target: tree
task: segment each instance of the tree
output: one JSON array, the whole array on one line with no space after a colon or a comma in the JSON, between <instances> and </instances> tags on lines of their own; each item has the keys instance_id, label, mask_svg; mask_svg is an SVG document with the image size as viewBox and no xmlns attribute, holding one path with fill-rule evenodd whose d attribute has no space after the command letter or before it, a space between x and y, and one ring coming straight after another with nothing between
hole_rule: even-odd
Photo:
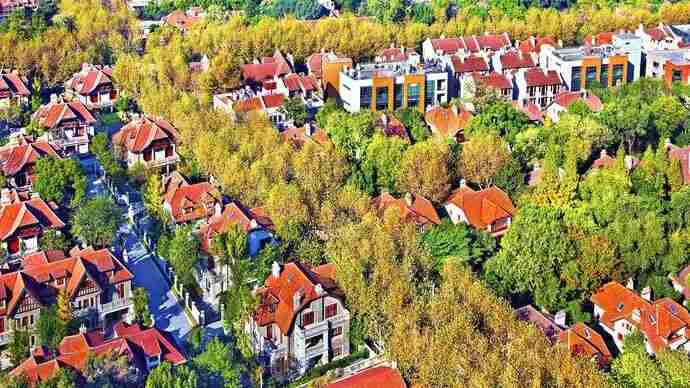
<instances>
[{"instance_id":1,"label":"tree","mask_svg":"<svg viewBox=\"0 0 690 388\"><path fill-rule=\"evenodd\" d=\"M300 97L291 97L286 99L283 105L279 109L281 113L285 115L288 120L293 120L293 124L298 127L300 127L304 125L308 115L307 113L306 106ZM285 1L293 1L291 0L282 0Z\"/></svg>"},{"instance_id":2,"label":"tree","mask_svg":"<svg viewBox=\"0 0 690 388\"><path fill-rule=\"evenodd\" d=\"M404 153L397 180L398 182L398 192L410 192L419 194L437 204L446 199L450 190L450 182L451 178L448 168L450 157L449 149L447 145L431 139L424 142L418 143L408 148Z\"/></svg>"},{"instance_id":3,"label":"tree","mask_svg":"<svg viewBox=\"0 0 690 388\"><path fill-rule=\"evenodd\" d=\"M463 145L461 157L461 164L460 168L465 179L484 188L492 184L499 171L512 163L512 158L507 145L499 137L489 134L479 134L472 137L468 142Z\"/></svg>"},{"instance_id":4,"label":"tree","mask_svg":"<svg viewBox=\"0 0 690 388\"><path fill-rule=\"evenodd\" d=\"M40 236L39 241L39 247L43 250L57 250L65 252L70 248L70 244L66 236L58 231L52 229L48 229Z\"/></svg>"},{"instance_id":5,"label":"tree","mask_svg":"<svg viewBox=\"0 0 690 388\"><path fill-rule=\"evenodd\" d=\"M143 191L143 199L144 205L148 213L162 225L167 225L170 220L170 214L164 209L163 204L164 200L162 190L163 190L161 178L159 174L150 174L147 178Z\"/></svg>"},{"instance_id":6,"label":"tree","mask_svg":"<svg viewBox=\"0 0 690 388\"><path fill-rule=\"evenodd\" d=\"M373 112L367 111L363 111L358 113L352 114L339 110L335 110L321 120L325 122L322 128L327 134L338 150L340 150L349 160L357 162L364 158L367 146L370 141L373 134L374 128L373 124L375 120Z\"/></svg>"},{"instance_id":7,"label":"tree","mask_svg":"<svg viewBox=\"0 0 690 388\"><path fill-rule=\"evenodd\" d=\"M189 226L178 226L175 230L174 234L170 243L167 260L169 260L181 282L188 287L192 287L195 285L194 270L195 266L199 259L199 241Z\"/></svg>"},{"instance_id":8,"label":"tree","mask_svg":"<svg viewBox=\"0 0 690 388\"><path fill-rule=\"evenodd\" d=\"M192 369L185 365L173 367L169 362L164 362L151 371L146 380L145 388L181 388L198 387L198 378L196 372Z\"/></svg>"},{"instance_id":9,"label":"tree","mask_svg":"<svg viewBox=\"0 0 690 388\"><path fill-rule=\"evenodd\" d=\"M113 148L106 133L99 133L92 139L90 147L92 152L96 157L103 169L106 175L107 175L116 181L123 179L125 175L124 169L115 157Z\"/></svg>"},{"instance_id":10,"label":"tree","mask_svg":"<svg viewBox=\"0 0 690 388\"><path fill-rule=\"evenodd\" d=\"M454 224L449 220L444 220L442 224L433 227L424 233L422 237L422 243L439 262L439 271L446 259L451 259L474 265L481 264L493 254L496 247L495 240L489 235L483 232L476 232L472 230L464 223Z\"/></svg>"},{"instance_id":11,"label":"tree","mask_svg":"<svg viewBox=\"0 0 690 388\"><path fill-rule=\"evenodd\" d=\"M47 380L38 383L37 388L76 388L77 377L72 371L65 367L60 367L54 375Z\"/></svg>"},{"instance_id":12,"label":"tree","mask_svg":"<svg viewBox=\"0 0 690 388\"><path fill-rule=\"evenodd\" d=\"M51 307L42 308L40 312L36 327L36 330L41 344L49 347L55 349L67 334L67 327L58 316L56 306L49 306Z\"/></svg>"},{"instance_id":13,"label":"tree","mask_svg":"<svg viewBox=\"0 0 690 388\"><path fill-rule=\"evenodd\" d=\"M207 344L204 351L193 359L194 366L200 373L200 380L204 382L206 386L221 387L232 387L241 386L240 377L242 370L238 368L238 364L235 359L232 348L227 344L223 343L216 337Z\"/></svg>"},{"instance_id":14,"label":"tree","mask_svg":"<svg viewBox=\"0 0 690 388\"><path fill-rule=\"evenodd\" d=\"M362 168L366 177L372 177L375 190L371 194L385 191L396 192L396 180L399 173L400 164L407 145L404 140L396 137L386 137L380 134L376 134L367 148L366 153L366 158L362 164Z\"/></svg>"},{"instance_id":15,"label":"tree","mask_svg":"<svg viewBox=\"0 0 690 388\"><path fill-rule=\"evenodd\" d=\"M626 336L623 344L625 351L614 360L611 368L613 377L615 381L624 386L635 387L667 387L665 376L659 369L655 362L649 357L645 350L642 336L639 332Z\"/></svg>"},{"instance_id":16,"label":"tree","mask_svg":"<svg viewBox=\"0 0 690 388\"><path fill-rule=\"evenodd\" d=\"M58 203L62 203L65 198L67 193L71 196L72 204L75 205L81 202L85 195L87 186L86 177L78 162L72 159L41 158L36 162L35 171L35 180L33 184L34 189L39 193L44 200Z\"/></svg>"},{"instance_id":17,"label":"tree","mask_svg":"<svg viewBox=\"0 0 690 388\"><path fill-rule=\"evenodd\" d=\"M136 287L133 292L133 304L134 320L148 327L152 326L152 316L149 309L149 301L148 294L145 288L141 287Z\"/></svg>"},{"instance_id":18,"label":"tree","mask_svg":"<svg viewBox=\"0 0 690 388\"><path fill-rule=\"evenodd\" d=\"M86 381L88 387L107 387L134 386L137 382L137 374L136 367L132 366L127 356L116 351L109 350L97 355L93 353L88 353L85 365L81 373Z\"/></svg>"},{"instance_id":19,"label":"tree","mask_svg":"<svg viewBox=\"0 0 690 388\"><path fill-rule=\"evenodd\" d=\"M526 114L516 108L509 102L504 101L500 99L492 99L483 106L479 106L479 114L474 116L469 122L465 130L466 135L470 137L479 133L485 133L492 134L496 136L505 136L506 141L514 145L515 137L529 125L529 119Z\"/></svg>"},{"instance_id":20,"label":"tree","mask_svg":"<svg viewBox=\"0 0 690 388\"><path fill-rule=\"evenodd\" d=\"M431 132L425 122L423 114L416 109L408 108L403 108L396 111L395 115L402 123L409 133L413 142L416 143L424 141L431 136Z\"/></svg>"},{"instance_id":21,"label":"tree","mask_svg":"<svg viewBox=\"0 0 690 388\"><path fill-rule=\"evenodd\" d=\"M72 234L78 238L83 243L90 246L99 247L110 246L124 218L122 211L109 197L103 196L98 196L89 200L77 209L72 221Z\"/></svg>"},{"instance_id":22,"label":"tree","mask_svg":"<svg viewBox=\"0 0 690 388\"><path fill-rule=\"evenodd\" d=\"M17 366L29 356L29 343L30 333L27 331L19 328L15 328L13 332L12 339L9 345L10 358L12 365Z\"/></svg>"},{"instance_id":23,"label":"tree","mask_svg":"<svg viewBox=\"0 0 690 388\"><path fill-rule=\"evenodd\" d=\"M681 103L677 97L673 96L660 96L655 99L651 105L652 119L657 132L658 139L672 138L676 134L678 129L688 118L688 109Z\"/></svg>"}]
</instances>

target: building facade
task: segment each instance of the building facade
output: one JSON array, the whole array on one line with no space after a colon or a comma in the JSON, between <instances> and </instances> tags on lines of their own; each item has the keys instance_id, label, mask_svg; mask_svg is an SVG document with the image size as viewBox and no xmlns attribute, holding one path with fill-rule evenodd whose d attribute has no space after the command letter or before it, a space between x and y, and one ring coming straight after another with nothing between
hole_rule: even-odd
<instances>
[{"instance_id":1,"label":"building facade","mask_svg":"<svg viewBox=\"0 0 690 388\"><path fill-rule=\"evenodd\" d=\"M129 123L113 135L112 142L114 146L121 148L117 150L130 168L140 162L147 168L162 168L168 173L179 160L176 148L179 137L177 130L167 121L161 118L144 116Z\"/></svg>"},{"instance_id":2,"label":"building facade","mask_svg":"<svg viewBox=\"0 0 690 388\"><path fill-rule=\"evenodd\" d=\"M42 127L46 130L45 138L60 150L63 155L70 156L76 154L85 154L89 152L89 147L90 139L94 134L94 124L98 121L89 110L82 102L77 100L69 101L53 95L49 103L40 107L33 115L32 119L36 121Z\"/></svg>"}]
</instances>

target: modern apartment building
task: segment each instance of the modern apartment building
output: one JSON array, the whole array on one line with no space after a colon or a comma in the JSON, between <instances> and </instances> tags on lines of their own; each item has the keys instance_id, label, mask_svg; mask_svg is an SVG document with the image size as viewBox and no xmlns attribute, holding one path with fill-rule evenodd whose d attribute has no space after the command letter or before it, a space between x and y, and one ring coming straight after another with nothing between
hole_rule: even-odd
<instances>
[{"instance_id":1,"label":"modern apartment building","mask_svg":"<svg viewBox=\"0 0 690 388\"><path fill-rule=\"evenodd\" d=\"M543 46L540 56L540 64L544 70L554 70L559 73L565 84L570 91L577 91L587 88L596 83L606 87L619 85L639 79L641 74L642 58L641 39L633 34L623 33L619 34L613 34L611 43L594 46L586 45L579 47L556 49L551 46Z\"/></svg>"},{"instance_id":2,"label":"modern apartment building","mask_svg":"<svg viewBox=\"0 0 690 388\"><path fill-rule=\"evenodd\" d=\"M409 61L405 62L360 64L355 68L343 70L340 75L340 88L339 92L344 108L350 112L357 112L363 109L370 109L375 111L392 110L400 108L414 108L423 113L426 106L435 105L447 102L449 97L449 77L447 66L440 61L435 60L422 63L414 64Z\"/></svg>"}]
</instances>

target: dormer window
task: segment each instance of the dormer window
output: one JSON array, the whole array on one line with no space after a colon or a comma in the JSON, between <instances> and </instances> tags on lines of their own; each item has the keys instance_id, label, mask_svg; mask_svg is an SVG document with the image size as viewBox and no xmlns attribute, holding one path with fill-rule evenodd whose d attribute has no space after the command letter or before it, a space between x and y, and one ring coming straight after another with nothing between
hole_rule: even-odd
<instances>
[{"instance_id":1,"label":"dormer window","mask_svg":"<svg viewBox=\"0 0 690 388\"><path fill-rule=\"evenodd\" d=\"M623 310L624 306L624 304L623 303L619 303L617 306L617 311L621 312Z\"/></svg>"}]
</instances>

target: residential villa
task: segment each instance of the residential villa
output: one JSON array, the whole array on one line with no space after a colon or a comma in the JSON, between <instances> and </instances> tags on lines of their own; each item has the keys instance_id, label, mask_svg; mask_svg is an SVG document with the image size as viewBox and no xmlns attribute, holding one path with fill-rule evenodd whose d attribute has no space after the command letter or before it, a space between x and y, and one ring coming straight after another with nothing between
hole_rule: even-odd
<instances>
[{"instance_id":1,"label":"residential villa","mask_svg":"<svg viewBox=\"0 0 690 388\"><path fill-rule=\"evenodd\" d=\"M406 193L402 198L396 198L388 192L385 192L372 200L372 206L382 215L391 208L397 209L400 213L401 218L403 221L415 224L418 228L426 228L435 225L441 224L441 220L436 210L431 202L420 195L412 193Z\"/></svg>"},{"instance_id":2,"label":"residential villa","mask_svg":"<svg viewBox=\"0 0 690 388\"><path fill-rule=\"evenodd\" d=\"M18 105L26 105L29 101L30 92L27 85L27 81L21 77L15 72L0 72L0 109L7 109L11 104L15 103Z\"/></svg>"},{"instance_id":3,"label":"residential villa","mask_svg":"<svg viewBox=\"0 0 690 388\"><path fill-rule=\"evenodd\" d=\"M315 123L306 122L303 127L290 127L280 132L280 137L283 142L290 142L294 148L299 149L307 142L315 142L318 144L325 144L330 141L327 134L322 130L316 127Z\"/></svg>"},{"instance_id":4,"label":"residential villa","mask_svg":"<svg viewBox=\"0 0 690 388\"><path fill-rule=\"evenodd\" d=\"M353 67L353 62L351 58L340 56L332 52L327 52L323 49L321 52L310 55L305 62L309 75L315 77L325 98L334 97L338 97L338 92L340 88L340 73L345 70Z\"/></svg>"},{"instance_id":5,"label":"residential villa","mask_svg":"<svg viewBox=\"0 0 690 388\"><path fill-rule=\"evenodd\" d=\"M603 109L603 105L598 96L587 90L583 90L578 92L574 92L562 91L554 97L552 102L547 109L547 115L554 123L559 121L561 113L567 112L571 105L579 101L583 102L591 112L599 112Z\"/></svg>"},{"instance_id":6,"label":"residential villa","mask_svg":"<svg viewBox=\"0 0 690 388\"><path fill-rule=\"evenodd\" d=\"M173 223L178 224L201 221L210 217L215 213L216 205L222 205L223 200L222 195L218 189L208 182L203 182L190 184L183 180L180 184L174 185L168 188L164 195L164 201L163 206L170 216Z\"/></svg>"},{"instance_id":7,"label":"residential villa","mask_svg":"<svg viewBox=\"0 0 690 388\"><path fill-rule=\"evenodd\" d=\"M4 146L0 147L0 167L9 187L17 189L27 189L31 186L34 175L34 169L36 164L39 159L49 157L57 159L61 158L56 148L49 143L43 140L34 140L19 134L10 137L9 142Z\"/></svg>"},{"instance_id":8,"label":"residential villa","mask_svg":"<svg viewBox=\"0 0 690 388\"><path fill-rule=\"evenodd\" d=\"M490 55L496 52L510 48L512 46L510 38L507 33L497 34L488 34L456 38L447 38L443 35L437 39L427 39L422 44L422 55L425 60L436 59L448 55L452 55L456 54L467 55L473 54Z\"/></svg>"},{"instance_id":9,"label":"residential villa","mask_svg":"<svg viewBox=\"0 0 690 388\"><path fill-rule=\"evenodd\" d=\"M179 140L179 135L176 129L167 121L161 118L144 116L130 122L113 135L112 142L115 147L120 147L129 168L141 162L146 168L162 168L168 173L180 159L175 147Z\"/></svg>"},{"instance_id":10,"label":"residential villa","mask_svg":"<svg viewBox=\"0 0 690 388\"><path fill-rule=\"evenodd\" d=\"M551 104L561 91L562 87L562 82L557 72L553 70L544 71L542 68L531 68L527 69L521 69L515 72L514 78L517 91L517 102L519 106L526 106L530 104L536 105L540 110L544 110Z\"/></svg>"},{"instance_id":11,"label":"residential villa","mask_svg":"<svg viewBox=\"0 0 690 388\"><path fill-rule=\"evenodd\" d=\"M107 249L95 250L91 248L81 250L74 248L67 259L52 255L37 253L24 257L21 269L0 275L0 345L8 344L14 330L33 330L38 320L41 309L55 304L58 293L64 290L71 303L74 317L79 320L88 328L102 327L109 322L116 321L132 312L132 273ZM32 333L30 341L32 347L36 345L36 339Z\"/></svg>"},{"instance_id":12,"label":"residential villa","mask_svg":"<svg viewBox=\"0 0 690 388\"><path fill-rule=\"evenodd\" d=\"M670 274L669 277L673 286L676 291L683 295L686 300L690 300L690 265L686 265L678 274Z\"/></svg>"},{"instance_id":13,"label":"residential villa","mask_svg":"<svg viewBox=\"0 0 690 388\"><path fill-rule=\"evenodd\" d=\"M305 264L293 262L281 266L277 263L273 264L271 275L267 278L264 285L255 291L260 303L245 326L254 351L258 356L260 361L278 380L304 374L307 370L319 364L325 364L349 355L350 351L349 335L350 315L342 300L342 294L336 282L335 267L332 263L312 268Z\"/></svg>"},{"instance_id":14,"label":"residential villa","mask_svg":"<svg viewBox=\"0 0 690 388\"><path fill-rule=\"evenodd\" d=\"M495 237L501 236L507 232L510 226L516 210L509 196L502 190L498 187L494 186L478 191L476 191L461 183L461 187L454 191L447 200L444 206L453 224L464 223L471 226L476 229L486 231Z\"/></svg>"},{"instance_id":15,"label":"residential villa","mask_svg":"<svg viewBox=\"0 0 690 388\"><path fill-rule=\"evenodd\" d=\"M74 154L86 154L89 150L90 137L94 135L94 125L97 120L85 105L79 100L68 101L63 98L52 95L51 100L48 104L42 106L33 114L32 119L36 121L39 125L47 131L46 139L57 148L66 156L70 156Z\"/></svg>"},{"instance_id":16,"label":"residential villa","mask_svg":"<svg viewBox=\"0 0 690 388\"><path fill-rule=\"evenodd\" d=\"M531 56L525 54L519 50L512 49L504 52L500 52L493 56L492 61L493 70L499 73L505 75L515 72L521 69L528 69L533 68L537 65Z\"/></svg>"},{"instance_id":17,"label":"residential villa","mask_svg":"<svg viewBox=\"0 0 690 388\"><path fill-rule=\"evenodd\" d=\"M90 109L96 109L111 108L118 97L118 93L112 80L112 68L109 66L101 66L84 63L80 72L73 75L64 85L65 89L65 93L68 98L78 100Z\"/></svg>"},{"instance_id":18,"label":"residential villa","mask_svg":"<svg viewBox=\"0 0 690 388\"><path fill-rule=\"evenodd\" d=\"M639 332L643 335L646 348L650 354L656 354L666 349L678 350L690 353L690 313L681 305L668 297L652 301L652 291L649 287L645 287L640 295L633 290L632 278L626 287L617 282L610 282L601 287L590 299L594 306L594 317L602 328L613 337L614 342L619 349L623 351L623 342L626 336L634 332Z\"/></svg>"},{"instance_id":19,"label":"residential villa","mask_svg":"<svg viewBox=\"0 0 690 388\"><path fill-rule=\"evenodd\" d=\"M204 16L203 8L197 7L192 7L187 10L175 10L162 19L164 25L167 25L175 27L183 32L185 32L193 26L203 20Z\"/></svg>"},{"instance_id":20,"label":"residential villa","mask_svg":"<svg viewBox=\"0 0 690 388\"><path fill-rule=\"evenodd\" d=\"M0 239L5 254L11 257L36 251L39 247L38 242L39 238L48 229L59 231L65 227L65 223L56 213L57 206L46 202L37 195L27 199L22 198L17 193L5 188L0 195Z\"/></svg>"},{"instance_id":21,"label":"residential villa","mask_svg":"<svg viewBox=\"0 0 690 388\"><path fill-rule=\"evenodd\" d=\"M582 323L576 323L569 328L561 332L558 337L558 342L566 347L571 354L593 361L598 367L602 368L610 363L612 356L603 337L593 329Z\"/></svg>"},{"instance_id":22,"label":"residential villa","mask_svg":"<svg viewBox=\"0 0 690 388\"><path fill-rule=\"evenodd\" d=\"M54 352L42 347L36 348L29 357L11 371L9 376L17 376L24 375L32 385L49 379L55 375L60 368L67 368L80 375L88 366L89 357L111 355L124 357L128 362L129 368L134 368L136 380L141 381L145 374L163 362L167 362L173 365L180 365L187 362L183 352L177 348L173 340L169 338L168 334L154 327L150 328L145 328L135 324L129 325L119 321L113 328L112 335L108 334L103 330L83 331L77 334L64 337Z\"/></svg>"},{"instance_id":23,"label":"residential villa","mask_svg":"<svg viewBox=\"0 0 690 388\"><path fill-rule=\"evenodd\" d=\"M459 109L457 105L453 104L449 107L437 106L428 109L424 116L426 122L433 134L443 139L451 139L460 142L464 142L464 135L463 130L472 117L471 113L464 109Z\"/></svg>"}]
</instances>

